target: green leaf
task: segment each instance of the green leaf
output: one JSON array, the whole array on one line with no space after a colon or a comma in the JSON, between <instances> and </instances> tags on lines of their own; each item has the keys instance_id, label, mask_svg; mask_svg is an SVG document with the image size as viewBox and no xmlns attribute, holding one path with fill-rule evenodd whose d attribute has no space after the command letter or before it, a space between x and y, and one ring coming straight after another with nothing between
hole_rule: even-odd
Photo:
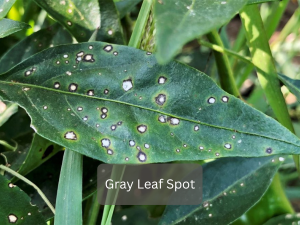
<instances>
[{"instance_id":1,"label":"green leaf","mask_svg":"<svg viewBox=\"0 0 300 225\"><path fill-rule=\"evenodd\" d=\"M297 98L298 101L300 101L300 80L292 79L282 74L278 74L279 78L287 87Z\"/></svg>"},{"instance_id":2,"label":"green leaf","mask_svg":"<svg viewBox=\"0 0 300 225\"><path fill-rule=\"evenodd\" d=\"M154 57L143 51L128 47L95 42L72 45L66 45L49 49L35 55L18 65L10 71L0 76L0 96L7 101L16 102L28 112L32 120L32 128L40 135L60 145L96 159L109 163L148 163L181 160L195 160L234 156L251 157L267 156L273 154L300 154L300 142L298 138L273 119L261 113L220 89L208 76L194 69L176 62L172 62L164 66L158 64ZM67 65L64 60L70 60Z\"/></svg>"},{"instance_id":3,"label":"green leaf","mask_svg":"<svg viewBox=\"0 0 300 225\"><path fill-rule=\"evenodd\" d=\"M132 225L157 225L159 220L157 219L159 218L150 218L149 214L145 208L137 207L133 207L124 209L117 211L115 212L112 219L112 224Z\"/></svg>"},{"instance_id":4,"label":"green leaf","mask_svg":"<svg viewBox=\"0 0 300 225\"><path fill-rule=\"evenodd\" d=\"M154 9L157 33L156 34L157 54L157 58L160 63L167 63L180 51L184 44L221 26L226 23L235 15L240 11L247 2L244 0L229 0L225 1L215 0L203 0L199 1L183 0L160 0L155 2L155 11Z\"/></svg>"},{"instance_id":5,"label":"green leaf","mask_svg":"<svg viewBox=\"0 0 300 225\"><path fill-rule=\"evenodd\" d=\"M260 158L229 158L221 159L208 163L203 166L203 204L199 205L167 206L165 211L160 221L160 225L183 224L229 224L241 216L259 200L268 188L274 175L284 159L281 157L262 157Z\"/></svg>"},{"instance_id":6,"label":"green leaf","mask_svg":"<svg viewBox=\"0 0 300 225\"><path fill-rule=\"evenodd\" d=\"M58 24L56 24L51 27L41 30L23 39L18 43L11 48L9 50L0 60L0 74L10 69L22 61L31 56L47 48L62 44L72 43L72 38L70 34Z\"/></svg>"},{"instance_id":7,"label":"green leaf","mask_svg":"<svg viewBox=\"0 0 300 225\"><path fill-rule=\"evenodd\" d=\"M43 217L38 211L37 207L30 204L30 198L19 188L8 181L5 177L0 175L0 203L1 201L0 208L0 224L14 224L12 223L19 224L29 225L36 224L34 225L46 224Z\"/></svg>"},{"instance_id":8,"label":"green leaf","mask_svg":"<svg viewBox=\"0 0 300 225\"><path fill-rule=\"evenodd\" d=\"M101 28L98 33L97 40L108 41L115 43L123 44L122 30L115 6L114 5L113 0L83 0L74 0L70 3L66 1L35 0L36 3L41 7L56 20L67 28L74 37L80 42L84 41L88 41L93 32L99 27ZM101 8L99 5L100 2Z\"/></svg>"},{"instance_id":9,"label":"green leaf","mask_svg":"<svg viewBox=\"0 0 300 225\"><path fill-rule=\"evenodd\" d=\"M56 209L55 220L54 224L57 225L65 224L80 225L82 224L82 155L76 152L66 149L64 155L60 176L56 201Z\"/></svg>"},{"instance_id":10,"label":"green leaf","mask_svg":"<svg viewBox=\"0 0 300 225\"><path fill-rule=\"evenodd\" d=\"M29 25L25 23L12 20L3 18L3 19L0 20L0 29L1 27L0 34L0 38L2 38L21 30L30 28L30 25Z\"/></svg>"},{"instance_id":11,"label":"green leaf","mask_svg":"<svg viewBox=\"0 0 300 225\"><path fill-rule=\"evenodd\" d=\"M7 122L8 119L18 111L18 107L17 104L10 103L6 105L6 107L5 111L0 114L0 127L6 122Z\"/></svg>"},{"instance_id":12,"label":"green leaf","mask_svg":"<svg viewBox=\"0 0 300 225\"><path fill-rule=\"evenodd\" d=\"M299 225L300 217L300 213L296 214L291 214L281 215L273 218L268 221L269 222L264 223L264 225L272 225L276 224L285 225L291 225L295 224L296 225L298 223Z\"/></svg>"},{"instance_id":13,"label":"green leaf","mask_svg":"<svg viewBox=\"0 0 300 225\"><path fill-rule=\"evenodd\" d=\"M260 4L268 2L280 1L282 0L248 0L248 4L247 2L248 5L253 4Z\"/></svg>"},{"instance_id":14,"label":"green leaf","mask_svg":"<svg viewBox=\"0 0 300 225\"><path fill-rule=\"evenodd\" d=\"M122 18L127 14L132 11L133 8L140 2L142 1L140 0L114 0L116 7L120 15L120 18Z\"/></svg>"},{"instance_id":15,"label":"green leaf","mask_svg":"<svg viewBox=\"0 0 300 225\"><path fill-rule=\"evenodd\" d=\"M63 148L53 143L48 140L43 138L36 134L34 136L32 140L32 135L33 134L29 133L20 137L15 141L19 144L15 152L7 152L3 153L7 158L8 163L12 166L10 168L16 171L21 175L25 175L46 161Z\"/></svg>"},{"instance_id":16,"label":"green leaf","mask_svg":"<svg viewBox=\"0 0 300 225\"><path fill-rule=\"evenodd\" d=\"M5 17L15 2L17 0L0 0L0 20Z\"/></svg>"}]
</instances>

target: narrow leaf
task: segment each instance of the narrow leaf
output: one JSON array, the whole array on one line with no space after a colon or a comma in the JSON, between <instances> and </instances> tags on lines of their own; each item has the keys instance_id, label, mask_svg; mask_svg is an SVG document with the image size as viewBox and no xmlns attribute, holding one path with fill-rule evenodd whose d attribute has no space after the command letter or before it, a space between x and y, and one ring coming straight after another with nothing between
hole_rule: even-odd
<instances>
[{"instance_id":1,"label":"narrow leaf","mask_svg":"<svg viewBox=\"0 0 300 225\"><path fill-rule=\"evenodd\" d=\"M128 13L140 2L142 1L140 0L114 0L116 7L120 15L120 18L122 18Z\"/></svg>"},{"instance_id":2,"label":"narrow leaf","mask_svg":"<svg viewBox=\"0 0 300 225\"><path fill-rule=\"evenodd\" d=\"M298 223L299 225L300 217L300 213L296 214L290 214L282 215L272 218L263 225L272 225L276 224L285 225L293 225Z\"/></svg>"},{"instance_id":3,"label":"narrow leaf","mask_svg":"<svg viewBox=\"0 0 300 225\"><path fill-rule=\"evenodd\" d=\"M268 188L274 175L284 159L281 157L263 157L259 158L231 158L221 159L208 163L203 166L203 194L203 204L194 206L167 206L167 207L160 221L160 225L183 224L229 224L241 216L259 200Z\"/></svg>"},{"instance_id":4,"label":"narrow leaf","mask_svg":"<svg viewBox=\"0 0 300 225\"><path fill-rule=\"evenodd\" d=\"M38 211L37 207L30 204L30 198L19 188L6 179L4 176L0 175L0 203L1 201L0 208L0 224L19 224L30 225L34 224L37 225L46 224L46 223L42 215Z\"/></svg>"},{"instance_id":5,"label":"narrow leaf","mask_svg":"<svg viewBox=\"0 0 300 225\"><path fill-rule=\"evenodd\" d=\"M160 0L155 2L155 14L157 34L156 33L157 51L157 58L160 63L166 63L170 61L183 46L184 44L221 26L229 21L233 16L237 14L242 7L248 2L244 0L229 0L225 1L217 0L203 0L199 1L183 0Z\"/></svg>"},{"instance_id":6,"label":"narrow leaf","mask_svg":"<svg viewBox=\"0 0 300 225\"><path fill-rule=\"evenodd\" d=\"M3 19L0 20L0 38L2 38L21 30L30 28L30 25L29 25L25 23L12 20L3 18L5 19Z\"/></svg>"},{"instance_id":7,"label":"narrow leaf","mask_svg":"<svg viewBox=\"0 0 300 225\"><path fill-rule=\"evenodd\" d=\"M82 155L76 152L66 149L64 155L59 181L56 203L55 225L61 225L65 224L80 225L82 224Z\"/></svg>"},{"instance_id":8,"label":"narrow leaf","mask_svg":"<svg viewBox=\"0 0 300 225\"><path fill-rule=\"evenodd\" d=\"M32 128L39 134L56 143L96 159L111 163L143 163L162 162L178 160L195 160L234 156L251 157L267 156L274 154L300 154L300 142L298 138L273 119L261 113L220 89L208 76L194 69L176 62L172 62L164 66L158 64L154 57L143 51L124 46L110 45L103 43L95 42L55 47L37 54L23 62L7 73L0 76L0 95L3 99L17 103L26 109L32 120ZM70 60L67 65L64 60Z\"/></svg>"},{"instance_id":9,"label":"narrow leaf","mask_svg":"<svg viewBox=\"0 0 300 225\"><path fill-rule=\"evenodd\" d=\"M279 78L287 87L297 98L298 101L300 101L300 80L292 79L282 74L278 74Z\"/></svg>"}]
</instances>

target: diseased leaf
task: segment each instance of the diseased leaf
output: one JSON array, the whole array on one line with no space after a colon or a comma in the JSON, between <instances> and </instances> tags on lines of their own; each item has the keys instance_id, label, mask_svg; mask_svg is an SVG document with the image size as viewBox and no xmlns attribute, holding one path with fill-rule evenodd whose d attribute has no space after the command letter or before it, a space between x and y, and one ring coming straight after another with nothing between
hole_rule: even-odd
<instances>
[{"instance_id":1,"label":"diseased leaf","mask_svg":"<svg viewBox=\"0 0 300 225\"><path fill-rule=\"evenodd\" d=\"M17 0L0 0L0 20L5 17L15 2Z\"/></svg>"},{"instance_id":2,"label":"diseased leaf","mask_svg":"<svg viewBox=\"0 0 300 225\"><path fill-rule=\"evenodd\" d=\"M284 225L293 225L299 223L300 219L300 213L296 213L298 214L291 214L281 215L270 219L268 222L264 223L264 225L273 225L277 224Z\"/></svg>"},{"instance_id":3,"label":"diseased leaf","mask_svg":"<svg viewBox=\"0 0 300 225\"><path fill-rule=\"evenodd\" d=\"M56 20L67 28L78 41L88 41L93 32L100 26L96 41L108 41L115 43L123 44L122 28L121 28L116 9L114 5L113 0L74 0L70 3L66 1L35 0L36 3L50 14ZM99 3L102 3L100 8Z\"/></svg>"},{"instance_id":4,"label":"diseased leaf","mask_svg":"<svg viewBox=\"0 0 300 225\"><path fill-rule=\"evenodd\" d=\"M180 224L229 224L238 218L256 203L263 195L272 181L272 179L284 158L272 156L274 157L248 158L231 158L221 159L208 163L203 166L203 204L197 205L167 206L159 224L163 225Z\"/></svg>"},{"instance_id":5,"label":"diseased leaf","mask_svg":"<svg viewBox=\"0 0 300 225\"><path fill-rule=\"evenodd\" d=\"M36 53L53 46L63 44L72 43L72 39L71 35L58 24L56 24L51 27L41 30L23 39L18 43L11 48L0 60L0 74L10 69L25 59L31 56Z\"/></svg>"},{"instance_id":6,"label":"diseased leaf","mask_svg":"<svg viewBox=\"0 0 300 225\"><path fill-rule=\"evenodd\" d=\"M2 38L21 30L30 28L30 25L29 25L25 23L12 20L3 18L3 19L0 20L0 38Z\"/></svg>"},{"instance_id":7,"label":"diseased leaf","mask_svg":"<svg viewBox=\"0 0 300 225\"><path fill-rule=\"evenodd\" d=\"M140 0L114 0L116 7L120 15L120 18L122 18L128 13L140 2L142 1Z\"/></svg>"},{"instance_id":8,"label":"diseased leaf","mask_svg":"<svg viewBox=\"0 0 300 225\"><path fill-rule=\"evenodd\" d=\"M30 198L19 188L8 181L4 176L0 175L0 203L1 201L0 208L0 224L19 224L30 225L34 224L37 225L46 224L46 223L42 215L38 211L37 207L30 204Z\"/></svg>"},{"instance_id":9,"label":"diseased leaf","mask_svg":"<svg viewBox=\"0 0 300 225\"><path fill-rule=\"evenodd\" d=\"M298 101L300 101L300 80L292 79L282 74L278 74L279 78L287 87L297 98Z\"/></svg>"},{"instance_id":10,"label":"diseased leaf","mask_svg":"<svg viewBox=\"0 0 300 225\"><path fill-rule=\"evenodd\" d=\"M10 71L0 76L0 94L2 98L8 101L16 102L28 112L32 120L32 127L40 135L58 144L94 158L110 163L148 163L181 160L196 160L235 156L250 157L268 156L274 154L300 154L300 142L298 138L273 119L261 113L220 89L208 76L194 69L176 62L172 62L164 66L158 64L154 57L143 51L128 47L95 42L72 45L68 45L52 48L35 55L17 66ZM70 61L67 65L64 60Z\"/></svg>"},{"instance_id":11,"label":"diseased leaf","mask_svg":"<svg viewBox=\"0 0 300 225\"><path fill-rule=\"evenodd\" d=\"M218 28L227 22L243 8L243 6L248 2L244 0L229 0L225 1L219 0L203 0L199 1L191 0L162 0L158 1L155 1L155 11L154 9L156 24L156 30L157 58L160 63L166 63L170 61L187 42L207 33L212 30Z\"/></svg>"}]
</instances>

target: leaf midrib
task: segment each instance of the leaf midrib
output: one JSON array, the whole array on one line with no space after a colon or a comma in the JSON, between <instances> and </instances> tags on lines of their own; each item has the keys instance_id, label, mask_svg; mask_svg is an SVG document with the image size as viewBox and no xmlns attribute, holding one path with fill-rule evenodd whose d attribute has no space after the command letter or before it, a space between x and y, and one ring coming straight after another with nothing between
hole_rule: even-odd
<instances>
[{"instance_id":1,"label":"leaf midrib","mask_svg":"<svg viewBox=\"0 0 300 225\"><path fill-rule=\"evenodd\" d=\"M5 81L0 81L0 83L11 85L15 85L24 87L28 87L47 90L50 91L56 92L67 95L71 95L75 96L88 98L117 103L126 105L142 109L150 111L164 115L177 118L181 120L190 122L215 128L232 131L244 134L261 137L268 139L269 139L282 142L293 145L297 147L300 147L300 145L295 144L287 141L270 137L264 135L260 135L255 133L252 133L241 131L234 129L210 124L199 121L194 120L185 118L180 116L174 115L164 112L163 112L153 109L141 106L130 103L120 101L112 99L104 98L93 96L79 94L77 93L64 91L46 87L34 85L34 84L21 83L17 82Z\"/></svg>"}]
</instances>

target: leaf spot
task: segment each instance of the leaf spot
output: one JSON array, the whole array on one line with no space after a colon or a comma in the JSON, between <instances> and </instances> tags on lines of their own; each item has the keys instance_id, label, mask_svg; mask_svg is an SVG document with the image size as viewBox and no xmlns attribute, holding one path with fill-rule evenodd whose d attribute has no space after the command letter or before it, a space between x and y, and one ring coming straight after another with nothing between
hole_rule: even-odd
<instances>
[{"instance_id":1,"label":"leaf spot","mask_svg":"<svg viewBox=\"0 0 300 225\"><path fill-rule=\"evenodd\" d=\"M222 100L224 103L228 103L229 99L227 96L223 96L222 99Z\"/></svg>"},{"instance_id":2,"label":"leaf spot","mask_svg":"<svg viewBox=\"0 0 300 225\"><path fill-rule=\"evenodd\" d=\"M266 153L271 154L273 152L272 147L271 149L270 147L266 149Z\"/></svg>"},{"instance_id":3,"label":"leaf spot","mask_svg":"<svg viewBox=\"0 0 300 225\"><path fill-rule=\"evenodd\" d=\"M147 130L147 126L145 125L139 125L137 128L137 130L141 133L145 133Z\"/></svg>"},{"instance_id":4,"label":"leaf spot","mask_svg":"<svg viewBox=\"0 0 300 225\"><path fill-rule=\"evenodd\" d=\"M199 130L199 126L197 125L195 125L194 130L194 131L198 131Z\"/></svg>"},{"instance_id":5,"label":"leaf spot","mask_svg":"<svg viewBox=\"0 0 300 225\"><path fill-rule=\"evenodd\" d=\"M158 83L159 84L164 84L166 82L167 78L163 76L161 76L160 78L159 76Z\"/></svg>"},{"instance_id":6,"label":"leaf spot","mask_svg":"<svg viewBox=\"0 0 300 225\"><path fill-rule=\"evenodd\" d=\"M112 53L116 56L118 55L118 52L116 51Z\"/></svg>"},{"instance_id":7,"label":"leaf spot","mask_svg":"<svg viewBox=\"0 0 300 225\"><path fill-rule=\"evenodd\" d=\"M132 81L131 79L127 79L129 80L124 80L123 83L122 88L123 86L123 88L126 92L130 90L130 88L131 90L133 86Z\"/></svg>"},{"instance_id":8,"label":"leaf spot","mask_svg":"<svg viewBox=\"0 0 300 225\"><path fill-rule=\"evenodd\" d=\"M129 146L132 147L136 146L135 145L135 141L131 140L129 142Z\"/></svg>"},{"instance_id":9,"label":"leaf spot","mask_svg":"<svg viewBox=\"0 0 300 225\"><path fill-rule=\"evenodd\" d=\"M77 109L78 111L82 111L83 109L83 107L78 107Z\"/></svg>"},{"instance_id":10,"label":"leaf spot","mask_svg":"<svg viewBox=\"0 0 300 225\"><path fill-rule=\"evenodd\" d=\"M88 120L88 116L86 116L82 118L85 122L86 121Z\"/></svg>"},{"instance_id":11,"label":"leaf spot","mask_svg":"<svg viewBox=\"0 0 300 225\"><path fill-rule=\"evenodd\" d=\"M106 114L108 111L108 109L104 107L100 109L102 110L101 111Z\"/></svg>"},{"instance_id":12,"label":"leaf spot","mask_svg":"<svg viewBox=\"0 0 300 225\"><path fill-rule=\"evenodd\" d=\"M106 88L104 91L104 94L108 94L109 92L108 88L107 90Z\"/></svg>"},{"instance_id":13,"label":"leaf spot","mask_svg":"<svg viewBox=\"0 0 300 225\"><path fill-rule=\"evenodd\" d=\"M151 148L150 147L150 145L146 143L145 143L144 147L147 149Z\"/></svg>"},{"instance_id":14,"label":"leaf spot","mask_svg":"<svg viewBox=\"0 0 300 225\"><path fill-rule=\"evenodd\" d=\"M214 97L210 97L207 102L210 104L214 104L216 101L216 99Z\"/></svg>"},{"instance_id":15,"label":"leaf spot","mask_svg":"<svg viewBox=\"0 0 300 225\"><path fill-rule=\"evenodd\" d=\"M109 139L103 139L101 140L102 146L103 147L108 148L109 147L111 143Z\"/></svg>"},{"instance_id":16,"label":"leaf spot","mask_svg":"<svg viewBox=\"0 0 300 225\"><path fill-rule=\"evenodd\" d=\"M112 51L113 48L112 45L107 45L103 48L104 50L104 51L108 52Z\"/></svg>"},{"instance_id":17,"label":"leaf spot","mask_svg":"<svg viewBox=\"0 0 300 225\"><path fill-rule=\"evenodd\" d=\"M112 131L115 131L117 127L116 125L112 125L111 128Z\"/></svg>"},{"instance_id":18,"label":"leaf spot","mask_svg":"<svg viewBox=\"0 0 300 225\"><path fill-rule=\"evenodd\" d=\"M158 117L158 121L162 123L166 123L166 121L167 121L165 116L162 115Z\"/></svg>"},{"instance_id":19,"label":"leaf spot","mask_svg":"<svg viewBox=\"0 0 300 225\"><path fill-rule=\"evenodd\" d=\"M46 110L48 109L48 106L43 106L43 109Z\"/></svg>"},{"instance_id":20,"label":"leaf spot","mask_svg":"<svg viewBox=\"0 0 300 225\"><path fill-rule=\"evenodd\" d=\"M89 62L95 62L95 59L94 59L92 54L86 54L83 59L84 61Z\"/></svg>"},{"instance_id":21,"label":"leaf spot","mask_svg":"<svg viewBox=\"0 0 300 225\"><path fill-rule=\"evenodd\" d=\"M68 58L68 55L66 54L62 57L67 58Z\"/></svg>"},{"instance_id":22,"label":"leaf spot","mask_svg":"<svg viewBox=\"0 0 300 225\"><path fill-rule=\"evenodd\" d=\"M78 85L74 83L71 83L69 86L69 91L72 92L76 92L78 87Z\"/></svg>"},{"instance_id":23,"label":"leaf spot","mask_svg":"<svg viewBox=\"0 0 300 225\"><path fill-rule=\"evenodd\" d=\"M223 146L227 149L231 149L232 145L231 147L231 144L227 143Z\"/></svg>"},{"instance_id":24,"label":"leaf spot","mask_svg":"<svg viewBox=\"0 0 300 225\"><path fill-rule=\"evenodd\" d=\"M158 105L163 105L166 101L166 95L164 94L159 94L156 98L155 96L155 100Z\"/></svg>"},{"instance_id":25,"label":"leaf spot","mask_svg":"<svg viewBox=\"0 0 300 225\"><path fill-rule=\"evenodd\" d=\"M180 122L180 120L176 118L171 118L170 121L171 124L174 125L178 125Z\"/></svg>"},{"instance_id":26,"label":"leaf spot","mask_svg":"<svg viewBox=\"0 0 300 225\"><path fill-rule=\"evenodd\" d=\"M92 96L94 96L94 90L88 90L87 95Z\"/></svg>"},{"instance_id":27,"label":"leaf spot","mask_svg":"<svg viewBox=\"0 0 300 225\"><path fill-rule=\"evenodd\" d=\"M64 136L66 139L71 140L77 140L77 135L72 131L68 131Z\"/></svg>"},{"instance_id":28,"label":"leaf spot","mask_svg":"<svg viewBox=\"0 0 300 225\"><path fill-rule=\"evenodd\" d=\"M108 148L107 152L109 155L113 155L113 150L109 149Z\"/></svg>"},{"instance_id":29,"label":"leaf spot","mask_svg":"<svg viewBox=\"0 0 300 225\"><path fill-rule=\"evenodd\" d=\"M148 159L147 158L146 154L140 151L137 156L137 157L140 162L144 162Z\"/></svg>"},{"instance_id":30,"label":"leaf spot","mask_svg":"<svg viewBox=\"0 0 300 225\"><path fill-rule=\"evenodd\" d=\"M10 214L8 217L9 223L16 223L18 219L17 216L13 215L15 214Z\"/></svg>"}]
</instances>

